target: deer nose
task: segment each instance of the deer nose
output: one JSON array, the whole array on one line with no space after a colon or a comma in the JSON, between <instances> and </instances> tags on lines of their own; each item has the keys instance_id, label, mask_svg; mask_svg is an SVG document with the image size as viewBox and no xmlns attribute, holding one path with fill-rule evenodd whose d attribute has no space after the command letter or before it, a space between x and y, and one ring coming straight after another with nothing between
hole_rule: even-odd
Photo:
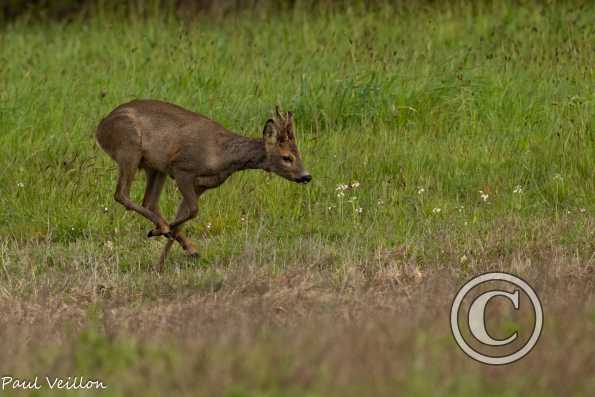
<instances>
[{"instance_id":1,"label":"deer nose","mask_svg":"<svg viewBox=\"0 0 595 397\"><path fill-rule=\"evenodd\" d=\"M306 175L302 175L299 180L300 183L307 183L311 181L312 180L312 176L309 174L304 174Z\"/></svg>"}]
</instances>

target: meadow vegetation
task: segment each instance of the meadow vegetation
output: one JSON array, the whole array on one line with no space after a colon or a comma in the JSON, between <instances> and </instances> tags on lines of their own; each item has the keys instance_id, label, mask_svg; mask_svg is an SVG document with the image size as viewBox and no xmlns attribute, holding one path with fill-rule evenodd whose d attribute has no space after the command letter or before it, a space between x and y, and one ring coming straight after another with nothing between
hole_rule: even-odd
<instances>
[{"instance_id":1,"label":"meadow vegetation","mask_svg":"<svg viewBox=\"0 0 595 397\"><path fill-rule=\"evenodd\" d=\"M107 11L65 22L19 19L0 27L0 313L0 375L63 374L102 378L111 388L97 395L160 395L174 388L182 395L254 396L469 395L588 396L595 387L595 346L591 343L595 325L595 150L594 121L595 9L587 2L507 2L445 3L419 7L359 6L268 12L240 12L221 17L181 20L172 15L114 15ZM199 199L199 217L185 228L201 250L201 259L187 259L178 247L171 252L163 275L151 271L165 240L145 238L152 225L114 202L116 166L93 141L97 122L116 106L134 98L163 99L205 114L236 132L258 138L276 103L294 112L300 150L314 181L304 187L258 171L244 171ZM546 308L546 328L536 351L512 367L491 369L467 359L449 338L448 307L456 288L473 274L494 269L513 271L535 284ZM161 200L163 213L172 218L180 196L169 180ZM132 197L141 201L145 176L139 173Z\"/></svg>"}]
</instances>

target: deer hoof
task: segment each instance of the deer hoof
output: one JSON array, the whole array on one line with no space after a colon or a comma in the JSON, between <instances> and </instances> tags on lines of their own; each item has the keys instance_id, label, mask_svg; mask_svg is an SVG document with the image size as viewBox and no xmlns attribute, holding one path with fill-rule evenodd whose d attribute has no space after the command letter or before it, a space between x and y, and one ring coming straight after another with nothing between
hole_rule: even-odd
<instances>
[{"instance_id":1,"label":"deer hoof","mask_svg":"<svg viewBox=\"0 0 595 397\"><path fill-rule=\"evenodd\" d=\"M161 230L157 229L152 229L154 230L149 231L147 235L148 238L161 236L164 235L165 235Z\"/></svg>"},{"instance_id":2,"label":"deer hoof","mask_svg":"<svg viewBox=\"0 0 595 397\"><path fill-rule=\"evenodd\" d=\"M186 256L187 258L191 260L197 260L201 257L200 256L199 252L195 252L189 253L187 251Z\"/></svg>"},{"instance_id":3,"label":"deer hoof","mask_svg":"<svg viewBox=\"0 0 595 397\"><path fill-rule=\"evenodd\" d=\"M186 253L189 258L199 258L200 256L199 252L196 250L190 250L186 252Z\"/></svg>"},{"instance_id":4,"label":"deer hoof","mask_svg":"<svg viewBox=\"0 0 595 397\"><path fill-rule=\"evenodd\" d=\"M174 233L170 231L164 232L162 230L156 229L152 229L154 230L149 231L147 235L147 238L162 236L164 236L168 238L168 239L172 239L175 238Z\"/></svg>"}]
</instances>

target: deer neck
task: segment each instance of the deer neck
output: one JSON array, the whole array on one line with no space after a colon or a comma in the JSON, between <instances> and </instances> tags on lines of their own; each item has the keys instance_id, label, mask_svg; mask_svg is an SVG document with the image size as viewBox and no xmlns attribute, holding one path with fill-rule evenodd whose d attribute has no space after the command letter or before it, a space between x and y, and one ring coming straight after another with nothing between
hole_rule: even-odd
<instances>
[{"instance_id":1,"label":"deer neck","mask_svg":"<svg viewBox=\"0 0 595 397\"><path fill-rule=\"evenodd\" d=\"M225 151L229 154L229 162L230 171L233 172L249 169L267 169L267 161L265 147L263 139L256 139L245 137L237 134L233 139L229 141Z\"/></svg>"}]
</instances>

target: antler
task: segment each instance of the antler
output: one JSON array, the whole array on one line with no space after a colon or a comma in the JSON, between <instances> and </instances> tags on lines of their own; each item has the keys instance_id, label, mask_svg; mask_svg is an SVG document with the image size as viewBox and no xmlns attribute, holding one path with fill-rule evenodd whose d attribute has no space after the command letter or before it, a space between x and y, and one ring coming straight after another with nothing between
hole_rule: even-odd
<instances>
[{"instance_id":1,"label":"antler","mask_svg":"<svg viewBox=\"0 0 595 397\"><path fill-rule=\"evenodd\" d=\"M288 112L284 115L282 111L280 111L279 105L275 105L275 112L278 124L283 134L290 140L294 140L293 125L293 112Z\"/></svg>"},{"instance_id":2,"label":"antler","mask_svg":"<svg viewBox=\"0 0 595 397\"><path fill-rule=\"evenodd\" d=\"M287 118L286 123L287 129L286 127L288 138L292 141L294 141L293 121L293 113L290 111L287 112Z\"/></svg>"}]
</instances>

